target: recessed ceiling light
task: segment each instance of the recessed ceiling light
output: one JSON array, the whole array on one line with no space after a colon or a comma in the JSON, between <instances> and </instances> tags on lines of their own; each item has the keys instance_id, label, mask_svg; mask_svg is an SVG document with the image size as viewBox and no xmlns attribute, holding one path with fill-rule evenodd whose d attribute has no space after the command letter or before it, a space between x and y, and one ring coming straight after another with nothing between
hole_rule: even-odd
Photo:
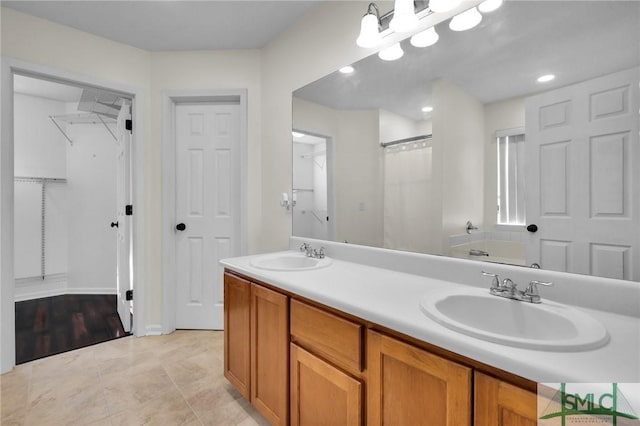
<instances>
[{"instance_id":1,"label":"recessed ceiling light","mask_svg":"<svg viewBox=\"0 0 640 426\"><path fill-rule=\"evenodd\" d=\"M354 72L354 68L351 66L345 66L341 68L340 67L339 72L340 72L344 74L349 74Z\"/></svg>"},{"instance_id":2,"label":"recessed ceiling light","mask_svg":"<svg viewBox=\"0 0 640 426\"><path fill-rule=\"evenodd\" d=\"M433 111L433 107L429 106L426 106L421 109L421 111L426 113L427 112L431 112Z\"/></svg>"},{"instance_id":3,"label":"recessed ceiling light","mask_svg":"<svg viewBox=\"0 0 640 426\"><path fill-rule=\"evenodd\" d=\"M291 132L293 137L298 138L300 138L306 135L303 133L293 131Z\"/></svg>"},{"instance_id":4,"label":"recessed ceiling light","mask_svg":"<svg viewBox=\"0 0 640 426\"><path fill-rule=\"evenodd\" d=\"M541 83L542 83L551 81L555 79L555 75L551 74L547 74L542 76L541 76L536 80Z\"/></svg>"},{"instance_id":5,"label":"recessed ceiling light","mask_svg":"<svg viewBox=\"0 0 640 426\"><path fill-rule=\"evenodd\" d=\"M485 1L481 3L478 7L479 11L485 13L491 12L497 9L502 5L503 1L504 0L485 0Z\"/></svg>"}]
</instances>

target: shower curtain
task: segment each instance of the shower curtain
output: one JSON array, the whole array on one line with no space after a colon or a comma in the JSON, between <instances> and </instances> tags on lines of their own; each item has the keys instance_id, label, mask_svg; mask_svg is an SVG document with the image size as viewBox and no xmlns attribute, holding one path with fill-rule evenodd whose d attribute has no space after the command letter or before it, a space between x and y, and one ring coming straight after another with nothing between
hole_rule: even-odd
<instances>
[{"instance_id":1,"label":"shower curtain","mask_svg":"<svg viewBox=\"0 0 640 426\"><path fill-rule=\"evenodd\" d=\"M432 190L432 147L424 143L420 142L398 145L384 149L384 246L387 248L420 252L430 252L429 231L430 218L435 213L431 211L430 202Z\"/></svg>"}]
</instances>

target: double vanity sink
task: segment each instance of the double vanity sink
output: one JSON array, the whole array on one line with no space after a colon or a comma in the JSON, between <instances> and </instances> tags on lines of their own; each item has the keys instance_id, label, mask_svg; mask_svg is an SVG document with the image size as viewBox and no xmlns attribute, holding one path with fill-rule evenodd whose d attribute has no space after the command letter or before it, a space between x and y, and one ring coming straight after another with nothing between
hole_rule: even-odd
<instances>
[{"instance_id":1,"label":"double vanity sink","mask_svg":"<svg viewBox=\"0 0 640 426\"><path fill-rule=\"evenodd\" d=\"M609 335L602 323L584 311L562 304L543 299L541 303L532 303L508 299L490 294L489 289L454 284L433 289L427 289L420 300L416 300L415 309L420 311L428 318L450 330L475 338L494 343L533 350L552 351L584 351L601 347L609 341ZM282 252L253 257L249 264L255 268L268 271L287 272L310 272L331 266L333 262L329 257L317 258L294 252Z\"/></svg>"}]
</instances>

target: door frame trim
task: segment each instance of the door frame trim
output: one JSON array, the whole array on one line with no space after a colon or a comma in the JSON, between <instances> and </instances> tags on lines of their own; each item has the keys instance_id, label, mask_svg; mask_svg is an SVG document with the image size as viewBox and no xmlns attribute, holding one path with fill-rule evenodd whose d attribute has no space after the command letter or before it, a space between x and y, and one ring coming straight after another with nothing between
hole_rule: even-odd
<instances>
[{"instance_id":1,"label":"door frame trim","mask_svg":"<svg viewBox=\"0 0 640 426\"><path fill-rule=\"evenodd\" d=\"M144 89L104 79L28 62L1 55L0 65L1 89L0 121L1 125L0 163L0 198L2 206L0 210L0 289L0 320L1 324L0 337L0 374L9 371L15 366L15 285L6 285L14 282L14 243L13 239L14 223L14 201L13 178L14 174L13 81L14 74L23 75L58 82L106 89L122 93L132 98L134 119L132 154L133 170L132 181L132 200L137 209L132 222L133 253L132 253L134 273L132 285L136 295L134 302L134 335L140 336L145 334L145 272L144 268L145 254L144 246L145 236L145 220L146 212L144 198L145 155L144 150L145 137L144 108L146 101L146 93Z\"/></svg>"},{"instance_id":2,"label":"door frame trim","mask_svg":"<svg viewBox=\"0 0 640 426\"><path fill-rule=\"evenodd\" d=\"M161 140L162 162L162 246L163 269L162 273L163 301L161 333L168 334L176 330L175 284L176 280L176 234L174 228L176 222L175 201L175 188L176 170L175 151L176 147L175 132L175 109L177 104L186 103L211 103L239 99L239 152L240 180L239 184L240 198L239 227L239 255L247 254L248 240L247 228L248 220L248 177L247 101L248 89L197 89L195 90L167 90L162 92L162 136Z\"/></svg>"}]
</instances>

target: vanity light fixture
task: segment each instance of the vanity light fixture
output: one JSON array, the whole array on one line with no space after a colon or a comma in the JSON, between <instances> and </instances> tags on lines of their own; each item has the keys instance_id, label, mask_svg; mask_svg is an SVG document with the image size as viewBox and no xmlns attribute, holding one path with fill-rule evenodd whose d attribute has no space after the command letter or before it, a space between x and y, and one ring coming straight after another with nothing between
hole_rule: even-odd
<instances>
[{"instance_id":1,"label":"vanity light fixture","mask_svg":"<svg viewBox=\"0 0 640 426\"><path fill-rule=\"evenodd\" d=\"M298 132L294 131L291 132L291 133L293 137L297 138L301 138L302 137L306 135L303 133Z\"/></svg>"},{"instance_id":2,"label":"vanity light fixture","mask_svg":"<svg viewBox=\"0 0 640 426\"><path fill-rule=\"evenodd\" d=\"M503 0L485 0L485 1L481 3L478 7L479 11L483 13L486 13L491 12L497 9L503 4Z\"/></svg>"},{"instance_id":3,"label":"vanity light fixture","mask_svg":"<svg viewBox=\"0 0 640 426\"><path fill-rule=\"evenodd\" d=\"M345 66L339 69L339 72L345 74L350 74L354 72L354 68L352 66L348 65L349 66Z\"/></svg>"},{"instance_id":4,"label":"vanity light fixture","mask_svg":"<svg viewBox=\"0 0 640 426\"><path fill-rule=\"evenodd\" d=\"M482 16L476 7L474 7L457 15L451 20L449 24L449 28L454 31L465 31L470 29L478 25L482 20Z\"/></svg>"},{"instance_id":5,"label":"vanity light fixture","mask_svg":"<svg viewBox=\"0 0 640 426\"><path fill-rule=\"evenodd\" d=\"M382 42L382 38L379 31L380 29L380 23L379 12L376 5L374 3L370 3L368 7L367 12L361 20L361 28L360 33L356 41L357 45L364 48L371 48L379 46Z\"/></svg>"},{"instance_id":6,"label":"vanity light fixture","mask_svg":"<svg viewBox=\"0 0 640 426\"><path fill-rule=\"evenodd\" d=\"M461 2L461 0L429 0L429 8L432 12L437 13L441 13L450 11L457 7Z\"/></svg>"},{"instance_id":7,"label":"vanity light fixture","mask_svg":"<svg viewBox=\"0 0 640 426\"><path fill-rule=\"evenodd\" d=\"M429 106L426 106L422 108L421 111L427 113L427 112L431 112L433 111L433 107Z\"/></svg>"},{"instance_id":8,"label":"vanity light fixture","mask_svg":"<svg viewBox=\"0 0 640 426\"><path fill-rule=\"evenodd\" d=\"M404 53L399 42L387 48L382 50L378 54L379 58L386 61L393 61L398 59L402 57Z\"/></svg>"},{"instance_id":9,"label":"vanity light fixture","mask_svg":"<svg viewBox=\"0 0 640 426\"><path fill-rule=\"evenodd\" d=\"M411 37L410 42L413 46L418 47L426 47L434 45L438 41L439 37L433 26L428 29L416 34Z\"/></svg>"},{"instance_id":10,"label":"vanity light fixture","mask_svg":"<svg viewBox=\"0 0 640 426\"><path fill-rule=\"evenodd\" d=\"M551 74L545 74L547 75L540 76L537 80L538 82L543 83L549 82L555 79L555 75Z\"/></svg>"},{"instance_id":11,"label":"vanity light fixture","mask_svg":"<svg viewBox=\"0 0 640 426\"><path fill-rule=\"evenodd\" d=\"M418 25L418 19L415 13L414 0L395 0L393 16L389 24L389 28L397 33L406 33L411 31Z\"/></svg>"}]
</instances>

